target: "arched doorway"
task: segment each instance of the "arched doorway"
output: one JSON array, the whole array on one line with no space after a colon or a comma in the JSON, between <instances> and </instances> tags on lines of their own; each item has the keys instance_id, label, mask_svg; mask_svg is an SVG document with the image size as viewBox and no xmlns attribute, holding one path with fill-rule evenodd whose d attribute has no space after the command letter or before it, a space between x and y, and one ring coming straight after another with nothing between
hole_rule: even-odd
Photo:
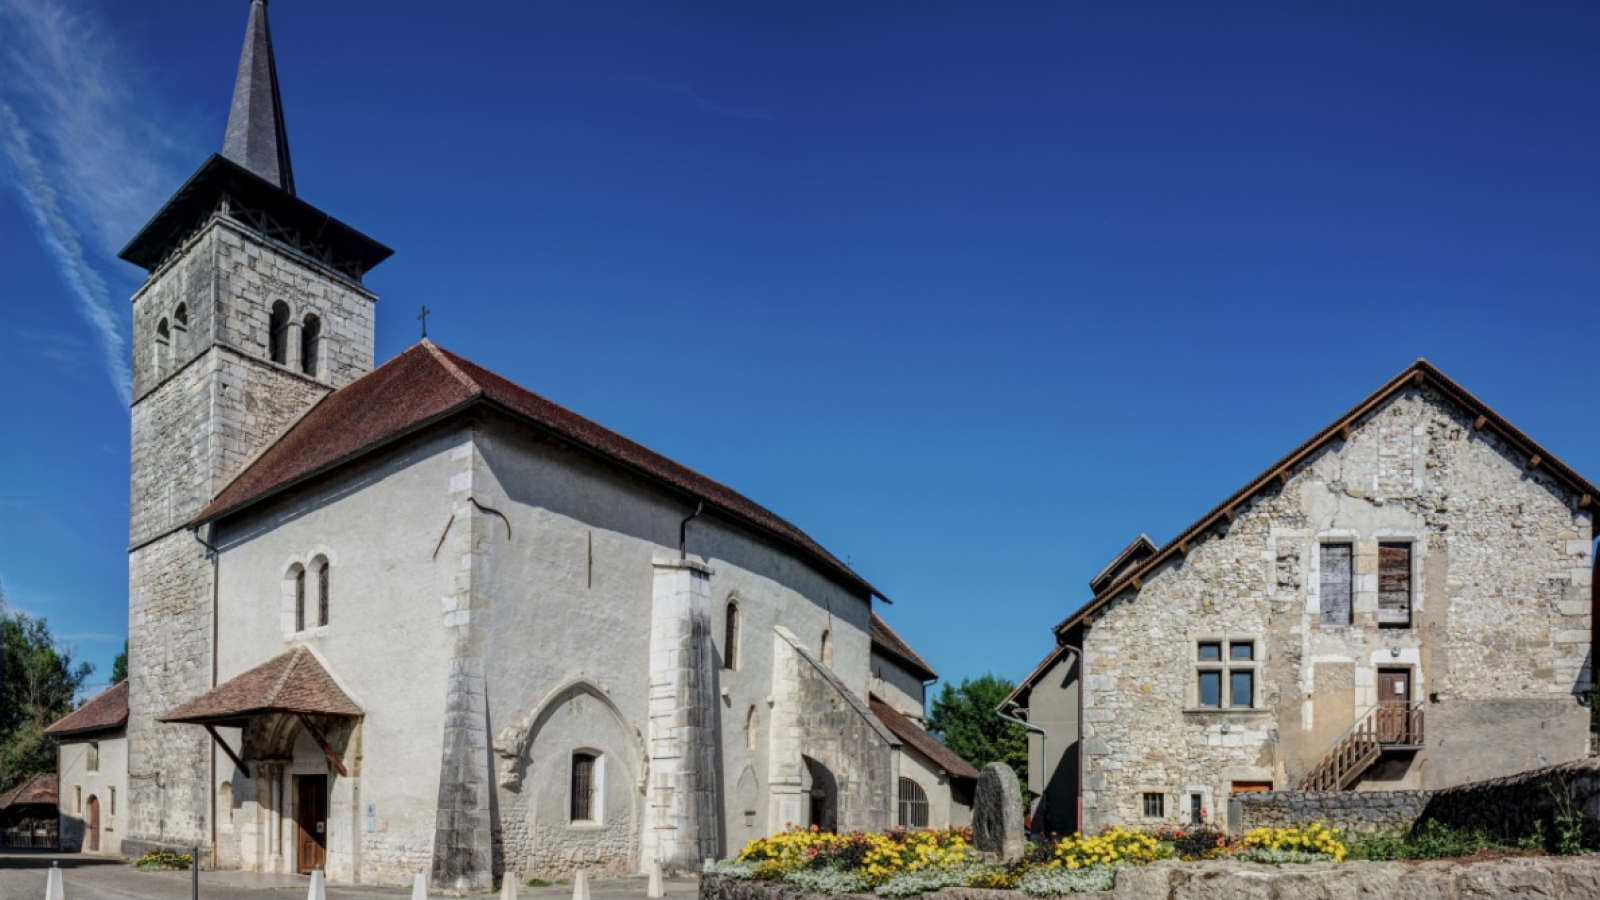
<instances>
[{"instance_id":1,"label":"arched doorway","mask_svg":"<svg viewBox=\"0 0 1600 900\"><path fill-rule=\"evenodd\" d=\"M810 757L803 757L806 767L807 782L806 786L809 797L809 825L814 825L822 832L837 832L837 781L831 772L824 766Z\"/></svg>"},{"instance_id":2,"label":"arched doorway","mask_svg":"<svg viewBox=\"0 0 1600 900\"><path fill-rule=\"evenodd\" d=\"M100 848L100 806L97 796L92 795L87 799L86 810L86 833L87 849L92 852L98 852Z\"/></svg>"}]
</instances>

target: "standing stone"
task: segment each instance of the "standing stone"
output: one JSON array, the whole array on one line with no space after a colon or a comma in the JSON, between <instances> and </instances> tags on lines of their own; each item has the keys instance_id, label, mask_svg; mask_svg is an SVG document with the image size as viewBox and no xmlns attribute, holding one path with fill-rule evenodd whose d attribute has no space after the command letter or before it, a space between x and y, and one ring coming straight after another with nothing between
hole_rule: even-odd
<instances>
[{"instance_id":1,"label":"standing stone","mask_svg":"<svg viewBox=\"0 0 1600 900\"><path fill-rule=\"evenodd\" d=\"M973 837L975 847L981 852L998 854L1004 861L1020 860L1024 851L1023 803L1019 782L1013 770L1004 763L994 762L984 767L977 782L973 811Z\"/></svg>"}]
</instances>

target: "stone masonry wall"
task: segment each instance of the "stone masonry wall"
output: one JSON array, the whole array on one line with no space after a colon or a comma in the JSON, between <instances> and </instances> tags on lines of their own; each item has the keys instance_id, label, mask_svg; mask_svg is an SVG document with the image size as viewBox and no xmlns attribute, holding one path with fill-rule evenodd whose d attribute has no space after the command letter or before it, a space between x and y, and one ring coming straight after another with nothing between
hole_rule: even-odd
<instances>
[{"instance_id":1,"label":"stone masonry wall","mask_svg":"<svg viewBox=\"0 0 1600 900\"><path fill-rule=\"evenodd\" d=\"M1421 821L1434 820L1457 829L1481 829L1501 840L1511 841L1533 833L1537 822L1546 836L1556 836L1559 816L1579 814L1586 819L1585 832L1590 847L1600 835L1600 760L1590 759L1549 767L1440 791L1432 795L1422 812Z\"/></svg>"},{"instance_id":2,"label":"stone masonry wall","mask_svg":"<svg viewBox=\"0 0 1600 900\"><path fill-rule=\"evenodd\" d=\"M1230 801L1228 827L1230 833L1239 833L1260 827L1285 827L1299 823L1321 822L1348 832L1377 832L1409 829L1421 814L1433 795L1426 791L1311 792L1297 791L1277 791L1239 794Z\"/></svg>"},{"instance_id":3,"label":"stone masonry wall","mask_svg":"<svg viewBox=\"0 0 1600 900\"><path fill-rule=\"evenodd\" d=\"M1476 430L1471 416L1426 386L1407 389L1357 423L1347 439L1333 442L1280 483L1238 506L1232 524L1204 536L1098 614L1085 633L1084 750L1087 756L1083 801L1087 828L1115 822L1143 825L1182 821L1193 793L1215 811L1237 781L1285 785L1309 770L1340 734L1377 702L1377 670L1396 666L1409 672L1412 700L1426 702L1426 749L1374 768L1360 789L1434 789L1580 757L1586 752L1587 712L1576 700L1588 686L1591 515L1563 488L1489 432ZM1256 694L1247 709L1200 709L1197 695L1196 650L1199 640L1250 642ZM1383 627L1377 622L1377 555L1380 542L1404 542L1413 548L1411 626ZM1324 626L1318 604L1320 548L1329 543L1347 543L1354 549L1353 622ZM1166 816L1146 819L1140 799L1145 792L1164 795Z\"/></svg>"}]
</instances>

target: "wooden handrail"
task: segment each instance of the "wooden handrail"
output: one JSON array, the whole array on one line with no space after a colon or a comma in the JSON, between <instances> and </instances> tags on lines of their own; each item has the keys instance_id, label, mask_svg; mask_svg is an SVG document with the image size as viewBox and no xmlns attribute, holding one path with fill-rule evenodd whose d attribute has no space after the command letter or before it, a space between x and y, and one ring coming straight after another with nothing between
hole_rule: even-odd
<instances>
[{"instance_id":1,"label":"wooden handrail","mask_svg":"<svg viewBox=\"0 0 1600 900\"><path fill-rule=\"evenodd\" d=\"M1424 717L1421 702L1401 707L1379 704L1366 711L1347 731L1334 741L1332 747L1296 785L1298 790L1342 790L1377 759L1386 745L1414 746L1424 744Z\"/></svg>"}]
</instances>

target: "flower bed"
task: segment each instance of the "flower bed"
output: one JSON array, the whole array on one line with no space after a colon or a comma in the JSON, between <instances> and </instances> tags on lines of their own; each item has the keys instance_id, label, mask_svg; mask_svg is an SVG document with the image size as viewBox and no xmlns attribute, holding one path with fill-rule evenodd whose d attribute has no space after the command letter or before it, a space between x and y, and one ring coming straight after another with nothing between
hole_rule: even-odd
<instances>
[{"instance_id":1,"label":"flower bed","mask_svg":"<svg viewBox=\"0 0 1600 900\"><path fill-rule=\"evenodd\" d=\"M1276 864L1339 861L1348 853L1336 830L1319 824L1286 828L1258 828L1235 840L1206 829L1190 833L1175 829L1152 834L1113 827L1091 836L1077 835L1030 844L1022 860L1010 863L987 862L972 849L970 829L841 834L795 829L751 841L736 858L713 865L711 873L742 880L782 881L818 894L874 893L885 898L902 898L955 887L1018 890L1032 897L1052 897L1081 892L1111 890L1118 867L1141 865L1161 859L1235 859Z\"/></svg>"}]
</instances>

